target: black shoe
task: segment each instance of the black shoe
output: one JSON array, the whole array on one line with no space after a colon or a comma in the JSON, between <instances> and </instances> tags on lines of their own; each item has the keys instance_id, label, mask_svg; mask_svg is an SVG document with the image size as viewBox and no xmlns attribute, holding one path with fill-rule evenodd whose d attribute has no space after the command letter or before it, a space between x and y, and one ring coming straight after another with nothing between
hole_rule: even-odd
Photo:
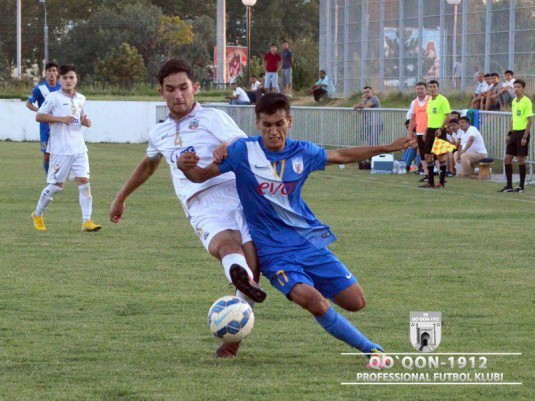
<instances>
[{"instance_id":1,"label":"black shoe","mask_svg":"<svg viewBox=\"0 0 535 401\"><path fill-rule=\"evenodd\" d=\"M260 303L266 299L267 295L257 283L250 277L245 269L241 266L237 264L233 264L230 269L230 275L232 282L236 288L250 298L255 302Z\"/></svg>"},{"instance_id":2,"label":"black shoe","mask_svg":"<svg viewBox=\"0 0 535 401\"><path fill-rule=\"evenodd\" d=\"M520 187L518 187L513 191L516 193L522 193L524 192L524 188Z\"/></svg>"},{"instance_id":3,"label":"black shoe","mask_svg":"<svg viewBox=\"0 0 535 401\"><path fill-rule=\"evenodd\" d=\"M430 184L431 183L426 182L424 185L420 185L419 188L431 189L436 187L435 186Z\"/></svg>"},{"instance_id":4,"label":"black shoe","mask_svg":"<svg viewBox=\"0 0 535 401\"><path fill-rule=\"evenodd\" d=\"M496 191L502 193L506 193L513 192L513 189L509 187L506 186L500 190Z\"/></svg>"}]
</instances>

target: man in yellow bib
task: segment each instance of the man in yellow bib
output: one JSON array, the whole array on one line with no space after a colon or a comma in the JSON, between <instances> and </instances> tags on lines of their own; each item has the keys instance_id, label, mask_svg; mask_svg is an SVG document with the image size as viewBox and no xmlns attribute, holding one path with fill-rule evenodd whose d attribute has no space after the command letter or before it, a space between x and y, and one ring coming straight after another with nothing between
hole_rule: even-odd
<instances>
[{"instance_id":1,"label":"man in yellow bib","mask_svg":"<svg viewBox=\"0 0 535 401\"><path fill-rule=\"evenodd\" d=\"M528 147L532 122L533 110L532 103L528 97L524 95L526 82L518 78L514 83L514 90L517 98L512 101L512 114L511 129L506 138L506 155L504 160L507 183L505 187L498 191L503 193L510 192L515 192L520 193L524 192L526 169L525 161L528 154ZM514 191L512 184L512 176L513 170L512 165L512 161L515 156L518 161L520 180L519 186Z\"/></svg>"},{"instance_id":2,"label":"man in yellow bib","mask_svg":"<svg viewBox=\"0 0 535 401\"><path fill-rule=\"evenodd\" d=\"M431 97L427 104L427 110L428 122L425 137L425 158L428 168L428 182L421 186L423 188L435 188L434 177L434 166L432 150L435 139L435 137L447 141L447 129L449 121L451 117L450 113L451 111L449 102L447 98L439 93L439 83L434 79L429 82L429 94ZM445 184L446 168L446 155L439 155L438 159L440 163L440 183L436 185L436 188L443 188Z\"/></svg>"}]
</instances>

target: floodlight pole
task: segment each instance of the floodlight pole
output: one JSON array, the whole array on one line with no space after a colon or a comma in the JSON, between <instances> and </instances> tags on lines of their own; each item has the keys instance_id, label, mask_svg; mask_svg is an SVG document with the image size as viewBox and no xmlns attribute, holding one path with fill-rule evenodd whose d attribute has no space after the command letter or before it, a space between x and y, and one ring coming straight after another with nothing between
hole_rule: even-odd
<instances>
[{"instance_id":1,"label":"floodlight pole","mask_svg":"<svg viewBox=\"0 0 535 401\"><path fill-rule=\"evenodd\" d=\"M18 79L22 78L21 77L21 0L17 0L17 22L16 20L17 26L17 63L16 74Z\"/></svg>"},{"instance_id":2,"label":"floodlight pole","mask_svg":"<svg viewBox=\"0 0 535 401\"><path fill-rule=\"evenodd\" d=\"M247 80L245 84L247 86L250 80L250 71L251 49L251 8L255 5L257 0L242 0L242 2L246 7L246 36L247 44L246 42L247 50Z\"/></svg>"},{"instance_id":3,"label":"floodlight pole","mask_svg":"<svg viewBox=\"0 0 535 401\"><path fill-rule=\"evenodd\" d=\"M47 21L47 17L46 0L39 0L39 3L43 5L44 11L44 52L45 66L47 62L48 64L49 58L49 54L48 49L49 41L48 30L49 32Z\"/></svg>"}]
</instances>

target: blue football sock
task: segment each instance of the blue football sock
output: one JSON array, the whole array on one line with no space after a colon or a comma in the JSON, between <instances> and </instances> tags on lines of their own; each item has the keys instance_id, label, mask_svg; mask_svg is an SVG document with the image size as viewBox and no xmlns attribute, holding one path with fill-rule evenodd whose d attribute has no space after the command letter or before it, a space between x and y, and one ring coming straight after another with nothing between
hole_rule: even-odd
<instances>
[{"instance_id":1,"label":"blue football sock","mask_svg":"<svg viewBox=\"0 0 535 401\"><path fill-rule=\"evenodd\" d=\"M43 161L43 165L45 172L46 175L48 175L49 167L49 162Z\"/></svg>"},{"instance_id":2,"label":"blue football sock","mask_svg":"<svg viewBox=\"0 0 535 401\"><path fill-rule=\"evenodd\" d=\"M382 349L379 345L372 342L349 322L345 317L340 314L331 306L325 315L316 317L317 322L329 333L336 338L359 350L364 353L373 353L373 348Z\"/></svg>"}]
</instances>

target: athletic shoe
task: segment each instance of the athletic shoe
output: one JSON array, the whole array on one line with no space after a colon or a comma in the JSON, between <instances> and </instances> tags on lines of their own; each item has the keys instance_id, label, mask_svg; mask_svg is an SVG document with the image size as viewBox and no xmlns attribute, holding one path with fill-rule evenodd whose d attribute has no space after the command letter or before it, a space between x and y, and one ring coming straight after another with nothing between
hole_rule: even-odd
<instances>
[{"instance_id":1,"label":"athletic shoe","mask_svg":"<svg viewBox=\"0 0 535 401\"><path fill-rule=\"evenodd\" d=\"M428 182L429 179L428 176L426 176L420 179L419 180L418 182Z\"/></svg>"},{"instance_id":2,"label":"athletic shoe","mask_svg":"<svg viewBox=\"0 0 535 401\"><path fill-rule=\"evenodd\" d=\"M369 357L369 361L366 365L366 368L370 369L381 370L387 368L392 362L391 358L387 358L387 354L382 350L377 348L373 348L372 351L373 352Z\"/></svg>"},{"instance_id":3,"label":"athletic shoe","mask_svg":"<svg viewBox=\"0 0 535 401\"><path fill-rule=\"evenodd\" d=\"M437 189L441 189L445 188L445 182L444 184L438 183L435 185L436 190Z\"/></svg>"},{"instance_id":4,"label":"athletic shoe","mask_svg":"<svg viewBox=\"0 0 535 401\"><path fill-rule=\"evenodd\" d=\"M518 187L513 191L516 193L522 193L524 192L524 188L520 187Z\"/></svg>"},{"instance_id":5,"label":"athletic shoe","mask_svg":"<svg viewBox=\"0 0 535 401\"><path fill-rule=\"evenodd\" d=\"M34 211L31 215L35 229L39 231L45 231L47 230L42 216L39 216L39 217L35 215L35 213Z\"/></svg>"},{"instance_id":6,"label":"athletic shoe","mask_svg":"<svg viewBox=\"0 0 535 401\"><path fill-rule=\"evenodd\" d=\"M446 177L452 177L456 174L454 174L450 171L446 171Z\"/></svg>"},{"instance_id":7,"label":"athletic shoe","mask_svg":"<svg viewBox=\"0 0 535 401\"><path fill-rule=\"evenodd\" d=\"M423 188L430 189L435 188L435 186L430 184L431 183L427 182L423 185L418 186L419 188Z\"/></svg>"},{"instance_id":8,"label":"athletic shoe","mask_svg":"<svg viewBox=\"0 0 535 401\"><path fill-rule=\"evenodd\" d=\"M267 295L263 289L250 277L245 269L241 266L237 264L233 264L230 269L230 275L232 282L237 289L246 295L250 298L255 302L260 303L266 299Z\"/></svg>"},{"instance_id":9,"label":"athletic shoe","mask_svg":"<svg viewBox=\"0 0 535 401\"><path fill-rule=\"evenodd\" d=\"M82 231L87 232L94 232L98 231L103 227L100 225L96 224L91 220L90 220L82 224Z\"/></svg>"},{"instance_id":10,"label":"athletic shoe","mask_svg":"<svg viewBox=\"0 0 535 401\"><path fill-rule=\"evenodd\" d=\"M237 354L239 348L241 344L241 340L240 342L232 343L222 343L220 347L216 350L216 358L224 358L226 359L231 358L235 358Z\"/></svg>"},{"instance_id":11,"label":"athletic shoe","mask_svg":"<svg viewBox=\"0 0 535 401\"><path fill-rule=\"evenodd\" d=\"M509 187L506 186L504 187L500 190L499 190L496 192L502 193L506 193L513 192L513 189Z\"/></svg>"}]
</instances>

